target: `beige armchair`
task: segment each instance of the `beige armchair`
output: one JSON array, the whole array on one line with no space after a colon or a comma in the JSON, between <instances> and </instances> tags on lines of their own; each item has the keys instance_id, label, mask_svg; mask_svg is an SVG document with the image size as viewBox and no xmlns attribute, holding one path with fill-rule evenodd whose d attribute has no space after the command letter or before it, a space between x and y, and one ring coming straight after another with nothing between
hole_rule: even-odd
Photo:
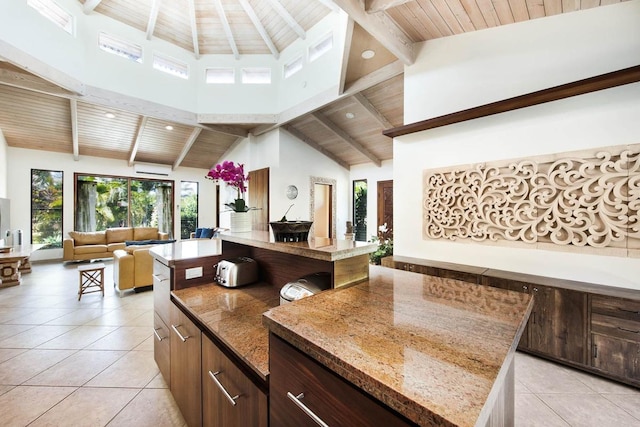
<instances>
[{"instance_id":1,"label":"beige armchair","mask_svg":"<svg viewBox=\"0 0 640 427\"><path fill-rule=\"evenodd\" d=\"M153 258L148 250L155 245L145 245L143 246L128 246L123 249L118 249L113 252L114 261L113 268L113 276L114 286L119 293L121 298L124 291L129 289L138 290L147 287L152 287L153 283Z\"/></svg>"}]
</instances>

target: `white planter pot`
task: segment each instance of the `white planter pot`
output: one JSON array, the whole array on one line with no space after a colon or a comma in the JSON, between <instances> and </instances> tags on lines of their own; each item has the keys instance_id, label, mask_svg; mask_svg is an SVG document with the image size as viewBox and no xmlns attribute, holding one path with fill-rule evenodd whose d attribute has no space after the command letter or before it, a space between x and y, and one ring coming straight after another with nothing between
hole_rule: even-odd
<instances>
[{"instance_id":1,"label":"white planter pot","mask_svg":"<svg viewBox=\"0 0 640 427\"><path fill-rule=\"evenodd\" d=\"M252 218L249 212L231 212L231 217L230 232L250 232L252 229Z\"/></svg>"}]
</instances>

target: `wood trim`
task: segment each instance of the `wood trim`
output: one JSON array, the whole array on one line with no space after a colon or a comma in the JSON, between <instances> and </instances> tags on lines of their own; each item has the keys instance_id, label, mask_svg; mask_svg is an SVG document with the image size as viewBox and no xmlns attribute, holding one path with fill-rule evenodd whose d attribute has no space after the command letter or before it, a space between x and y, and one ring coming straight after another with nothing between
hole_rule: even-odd
<instances>
[{"instance_id":1,"label":"wood trim","mask_svg":"<svg viewBox=\"0 0 640 427\"><path fill-rule=\"evenodd\" d=\"M452 113L390 129L384 130L383 135L393 138L435 128L527 107L611 88L640 81L640 65L592 77L519 96Z\"/></svg>"}]
</instances>

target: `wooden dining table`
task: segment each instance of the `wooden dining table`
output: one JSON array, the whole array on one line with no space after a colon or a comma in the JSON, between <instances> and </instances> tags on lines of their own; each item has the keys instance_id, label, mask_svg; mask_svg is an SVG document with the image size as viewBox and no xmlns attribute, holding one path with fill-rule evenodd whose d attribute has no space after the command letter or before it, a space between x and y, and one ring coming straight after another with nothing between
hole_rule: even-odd
<instances>
[{"instance_id":1,"label":"wooden dining table","mask_svg":"<svg viewBox=\"0 0 640 427\"><path fill-rule=\"evenodd\" d=\"M0 251L0 288L20 285L22 280L22 274L31 273L31 264L29 259L33 252L44 246L41 244L26 244L24 245L6 247L2 247L2 251Z\"/></svg>"}]
</instances>

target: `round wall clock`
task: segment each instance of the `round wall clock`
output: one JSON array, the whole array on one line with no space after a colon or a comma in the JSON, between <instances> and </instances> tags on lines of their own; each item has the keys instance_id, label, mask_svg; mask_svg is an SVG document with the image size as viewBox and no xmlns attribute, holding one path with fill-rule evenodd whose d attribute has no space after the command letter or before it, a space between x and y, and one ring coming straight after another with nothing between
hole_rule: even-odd
<instances>
[{"instance_id":1,"label":"round wall clock","mask_svg":"<svg viewBox=\"0 0 640 427\"><path fill-rule=\"evenodd\" d=\"M296 198L298 194L298 190L296 186L292 185L289 185L286 190L286 195L288 199L292 200Z\"/></svg>"}]
</instances>

